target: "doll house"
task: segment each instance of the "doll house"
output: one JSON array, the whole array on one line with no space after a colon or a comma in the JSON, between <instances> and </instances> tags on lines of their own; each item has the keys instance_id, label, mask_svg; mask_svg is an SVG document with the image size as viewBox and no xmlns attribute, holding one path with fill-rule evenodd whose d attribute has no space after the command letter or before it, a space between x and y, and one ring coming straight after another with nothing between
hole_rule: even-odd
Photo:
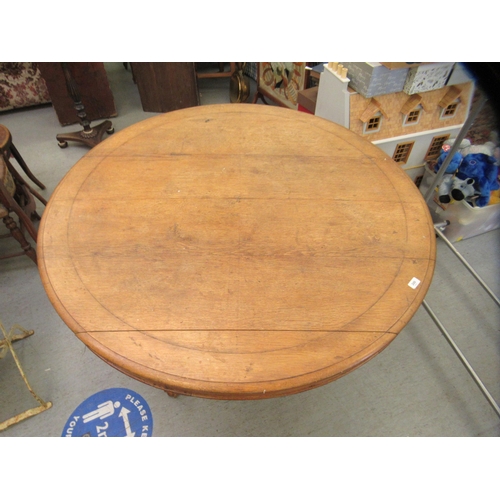
<instances>
[{"instance_id":1,"label":"doll house","mask_svg":"<svg viewBox=\"0 0 500 500\"><path fill-rule=\"evenodd\" d=\"M346 63L326 63L320 79L315 114L339 124L365 137L391 157L414 179L422 175L425 163L438 157L444 142L457 136L469 113L474 93L474 82L461 65L456 63Z\"/></svg>"}]
</instances>

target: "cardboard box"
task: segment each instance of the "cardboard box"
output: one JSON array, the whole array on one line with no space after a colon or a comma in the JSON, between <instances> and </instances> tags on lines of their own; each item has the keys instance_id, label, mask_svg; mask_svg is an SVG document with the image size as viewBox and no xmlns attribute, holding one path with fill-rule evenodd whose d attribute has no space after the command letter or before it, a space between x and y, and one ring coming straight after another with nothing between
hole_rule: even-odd
<instances>
[{"instance_id":1,"label":"cardboard box","mask_svg":"<svg viewBox=\"0 0 500 500\"><path fill-rule=\"evenodd\" d=\"M310 113L315 114L317 98L319 87L315 86L298 92L298 103L300 111L306 110Z\"/></svg>"},{"instance_id":2,"label":"cardboard box","mask_svg":"<svg viewBox=\"0 0 500 500\"><path fill-rule=\"evenodd\" d=\"M408 69L423 64L428 64L430 63L414 62L382 62L380 63L389 69L393 70L394 69L400 69L404 68Z\"/></svg>"},{"instance_id":3,"label":"cardboard box","mask_svg":"<svg viewBox=\"0 0 500 500\"><path fill-rule=\"evenodd\" d=\"M341 64L348 69L347 76L350 80L349 86L364 97L368 98L402 91L408 75L409 68L393 69L389 69L380 63L376 62L342 62Z\"/></svg>"},{"instance_id":4,"label":"cardboard box","mask_svg":"<svg viewBox=\"0 0 500 500\"><path fill-rule=\"evenodd\" d=\"M403 90L406 94L411 95L418 93L439 89L445 86L455 63L433 63L431 64L425 64L409 69L406 81Z\"/></svg>"}]
</instances>

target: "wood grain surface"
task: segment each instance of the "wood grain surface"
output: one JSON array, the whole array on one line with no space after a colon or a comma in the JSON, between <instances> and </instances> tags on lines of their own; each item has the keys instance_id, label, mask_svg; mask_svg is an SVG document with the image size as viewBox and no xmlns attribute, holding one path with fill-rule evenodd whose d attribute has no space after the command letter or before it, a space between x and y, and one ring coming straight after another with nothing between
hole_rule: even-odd
<instances>
[{"instance_id":1,"label":"wood grain surface","mask_svg":"<svg viewBox=\"0 0 500 500\"><path fill-rule=\"evenodd\" d=\"M155 116L115 134L88 152L61 181L44 212L38 238L39 271L50 301L71 330L97 355L127 375L170 392L220 399L256 399L292 394L328 383L360 366L387 346L414 315L428 290L435 266L435 236L426 204L410 178L380 149L344 128L315 116L274 106L229 104L195 107ZM408 286L413 277L421 281L416 288Z\"/></svg>"}]
</instances>

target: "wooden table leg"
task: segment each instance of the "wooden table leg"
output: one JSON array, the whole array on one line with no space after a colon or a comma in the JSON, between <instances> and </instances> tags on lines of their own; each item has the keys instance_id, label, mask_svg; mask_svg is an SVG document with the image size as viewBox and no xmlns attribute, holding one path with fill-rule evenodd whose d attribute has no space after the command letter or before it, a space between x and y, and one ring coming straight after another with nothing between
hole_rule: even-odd
<instances>
[{"instance_id":1,"label":"wooden table leg","mask_svg":"<svg viewBox=\"0 0 500 500\"><path fill-rule=\"evenodd\" d=\"M89 131L83 130L79 132L58 134L56 137L59 147L64 148L68 145L67 141L73 141L82 143L92 148L93 147L101 142L105 132L111 135L114 131L111 121L107 120L106 121L96 126L92 127Z\"/></svg>"},{"instance_id":2,"label":"wooden table leg","mask_svg":"<svg viewBox=\"0 0 500 500\"><path fill-rule=\"evenodd\" d=\"M63 134L58 134L56 137L59 147L64 148L68 145L67 141L74 141L82 143L87 146L93 147L102 141L104 133L112 134L114 130L112 123L108 120L94 127L90 127L90 122L87 118L85 107L82 102L79 91L66 62L61 64L66 81L68 91L74 103L74 106L83 128L80 132Z\"/></svg>"}]
</instances>

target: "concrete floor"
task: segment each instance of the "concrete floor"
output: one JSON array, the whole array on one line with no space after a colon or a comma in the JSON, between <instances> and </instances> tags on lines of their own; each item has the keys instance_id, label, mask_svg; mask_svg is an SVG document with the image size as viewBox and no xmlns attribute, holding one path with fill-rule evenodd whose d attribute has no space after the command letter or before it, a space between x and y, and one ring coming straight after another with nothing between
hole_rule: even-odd
<instances>
[{"instance_id":1,"label":"concrete floor","mask_svg":"<svg viewBox=\"0 0 500 500\"><path fill-rule=\"evenodd\" d=\"M0 436L60 436L70 415L89 396L108 388L126 388L136 392L149 404L154 420L154 436L500 436L500 420L425 310L421 308L392 344L376 358L345 377L325 386L293 396L260 401L214 401L188 397L170 398L165 393L127 377L100 360L77 339L54 311L45 294L36 267L27 257L0 261L0 320L8 328L15 323L36 331L34 336L14 344L16 351L31 383L40 396L54 405L51 409L7 429ZM442 242L438 239L438 260L435 275L427 299L496 400L500 401L499 309ZM62 177L89 149L74 143L65 149L58 148L55 136L63 131L80 130L78 125L62 128L51 106L1 113L0 122L10 129L17 147L35 174L48 187L43 196L48 198ZM118 114L112 121L117 131L153 115L142 111L139 95L130 73L119 63L106 63ZM500 296L499 269L499 229L458 243L456 247L496 293ZM7 354L0 362L0 422L34 405L34 401L21 380L11 356ZM201 104L229 102L228 79L200 81Z\"/></svg>"}]
</instances>

